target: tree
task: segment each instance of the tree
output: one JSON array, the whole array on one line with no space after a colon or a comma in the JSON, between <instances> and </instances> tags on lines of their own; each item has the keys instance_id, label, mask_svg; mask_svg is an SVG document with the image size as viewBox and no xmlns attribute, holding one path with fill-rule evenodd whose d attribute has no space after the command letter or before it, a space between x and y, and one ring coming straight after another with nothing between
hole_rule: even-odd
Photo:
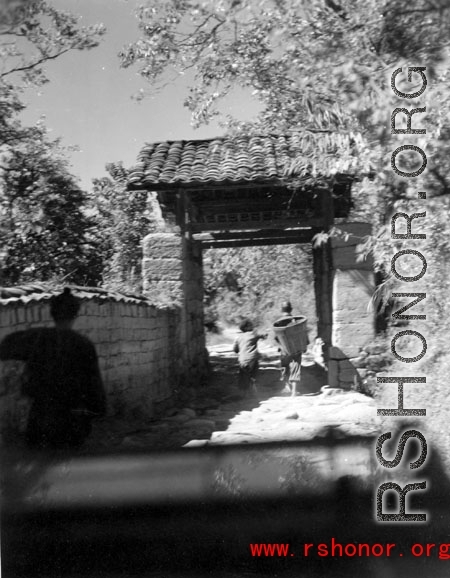
<instances>
[{"instance_id":1,"label":"tree","mask_svg":"<svg viewBox=\"0 0 450 578\"><path fill-rule=\"evenodd\" d=\"M304 315L309 319L310 328L314 327L316 316L311 251L309 247L300 245L257 247L206 250L203 259L204 267L205 313L206 325L214 330L218 322L236 324L246 317L250 317L256 324L268 327L279 315L282 301L290 300L296 313Z\"/></svg>"},{"instance_id":2,"label":"tree","mask_svg":"<svg viewBox=\"0 0 450 578\"><path fill-rule=\"evenodd\" d=\"M48 139L43 123L30 127L24 127L18 116L25 106L20 97L25 88L41 85L47 81L44 65L71 50L82 50L96 47L104 31L103 26L79 27L76 16L54 9L46 0L1 0L0 7L0 164L0 214L2 218L0 236L2 244L1 261L1 283L14 283L30 279L46 280L57 276L78 283L97 283L100 279L100 261L94 249L94 224L83 211L85 196L69 170L59 143Z\"/></svg>"},{"instance_id":3,"label":"tree","mask_svg":"<svg viewBox=\"0 0 450 578\"><path fill-rule=\"evenodd\" d=\"M338 172L358 174L360 182L352 187L356 204L352 217L372 221L376 233L371 244L380 269L391 260L393 247L390 242L389 217L399 204L416 199L417 186L433 195L447 194L449 190L450 149L449 106L450 78L447 68L449 52L450 8L446 0L371 0L362 3L355 0L314 0L310 2L293 0L220 0L216 2L192 0L146 0L137 11L140 37L120 52L122 66L136 66L141 76L155 86L169 74L195 73L185 105L191 110L194 125L205 123L220 113L220 100L236 87L246 87L262 107L254 123L240 122L228 117L221 119L231 134L240 131L251 133L296 133L302 144L302 154L293 158L285 168L286 181L292 185L332 181ZM390 113L398 106L409 108L427 106L426 113L415 116L413 125L426 127L426 134L414 136L414 144L425 150L429 158L427 171L414 184L395 174L391 166L391 152L405 142L399 137L392 138ZM412 92L405 73L408 65L426 66L428 85L426 94L406 103L395 95L391 87L391 75L396 68L404 68L397 82L398 89ZM398 157L398 168L417 167L417 155L404 151ZM396 127L405 126L405 118L400 115ZM419 75L412 80L421 87Z\"/></svg>"},{"instance_id":4,"label":"tree","mask_svg":"<svg viewBox=\"0 0 450 578\"><path fill-rule=\"evenodd\" d=\"M31 280L47 281L57 278L80 284L97 284L101 279L102 260L97 248L99 235L96 226L96 222L85 213L87 197L67 168L67 164L56 142L40 140L36 143L30 140L17 145L8 153L7 168L0 183L0 215L2 225L0 229L0 243L3 248L3 266L1 274L1 284L13 284Z\"/></svg>"},{"instance_id":5,"label":"tree","mask_svg":"<svg viewBox=\"0 0 450 578\"><path fill-rule=\"evenodd\" d=\"M0 152L28 138L40 138L43 133L43 127L23 127L18 118L18 114L25 108L19 97L26 87L44 85L48 80L45 74L45 64L72 50L81 50L90 49L98 45L99 40L106 30L102 25L79 27L77 18L73 15L57 10L44 0L0 0L0 60L2 64L0 70Z\"/></svg>"},{"instance_id":6,"label":"tree","mask_svg":"<svg viewBox=\"0 0 450 578\"><path fill-rule=\"evenodd\" d=\"M102 249L105 261L103 275L104 285L112 289L130 292L139 292L142 287L141 273L142 269L142 238L156 228L151 203L145 191L128 191L126 186L128 173L121 162L107 164L106 169L110 176L94 180L94 186L90 201L102 232Z\"/></svg>"},{"instance_id":7,"label":"tree","mask_svg":"<svg viewBox=\"0 0 450 578\"><path fill-rule=\"evenodd\" d=\"M450 27L450 8L445 0L372 0L362 3L355 0L314 0L310 2L291 0L222 0L216 2L189 0L146 0L137 12L140 34L139 40L125 47L120 54L122 66L137 66L140 74L154 86L169 72L181 75L194 70L195 76L185 105L191 110L194 124L205 123L218 114L220 100L236 87L247 87L262 106L256 121L250 124L227 118L223 120L230 131L244 131L263 134L297 132L304 149L285 169L286 177L303 183L309 178L331 180L337 171L377 176L375 181L364 180L361 187L361 201L371 200L367 215L377 215L379 226L395 200L405 194L390 166L391 141L389 112L400 104L389 84L393 69L413 63L426 65L429 82L428 100L431 93L436 112L442 106L442 115L420 117L427 127L427 136L420 140L422 144L443 135L442 126L448 107L449 76L445 71ZM444 171L438 171L435 163L427 178L442 189L448 187ZM448 158L448 135L445 135L445 146L439 154ZM413 161L403 152L399 161L404 165ZM374 190L379 204L374 214Z\"/></svg>"}]
</instances>

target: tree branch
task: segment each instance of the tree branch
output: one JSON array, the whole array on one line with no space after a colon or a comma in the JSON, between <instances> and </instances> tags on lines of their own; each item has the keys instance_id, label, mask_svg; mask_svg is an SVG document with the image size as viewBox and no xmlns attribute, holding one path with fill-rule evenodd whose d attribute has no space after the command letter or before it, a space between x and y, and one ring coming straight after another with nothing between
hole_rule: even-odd
<instances>
[{"instance_id":1,"label":"tree branch","mask_svg":"<svg viewBox=\"0 0 450 578\"><path fill-rule=\"evenodd\" d=\"M226 20L218 18L217 15L212 15L210 14L202 23L198 25L192 33L185 35L184 40L174 44L178 47L179 46L195 46L204 45L216 32L219 27L226 23ZM197 34L207 23L211 18L215 18L218 22L205 37L204 40L195 42L189 42L189 40L195 38Z\"/></svg>"},{"instance_id":2,"label":"tree branch","mask_svg":"<svg viewBox=\"0 0 450 578\"><path fill-rule=\"evenodd\" d=\"M4 78L4 77L14 73L21 72L35 68L41 64L50 60L55 59L64 54L75 48L71 46L53 55L46 56L39 59L33 63L28 64L21 67L14 68L0 74L0 78Z\"/></svg>"}]
</instances>

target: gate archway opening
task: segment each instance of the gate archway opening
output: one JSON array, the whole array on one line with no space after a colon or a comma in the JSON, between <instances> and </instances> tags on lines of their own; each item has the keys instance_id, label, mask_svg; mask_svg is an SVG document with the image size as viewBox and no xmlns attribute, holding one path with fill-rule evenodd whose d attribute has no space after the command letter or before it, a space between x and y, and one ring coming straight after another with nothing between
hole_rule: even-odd
<instances>
[{"instance_id":1,"label":"gate archway opening","mask_svg":"<svg viewBox=\"0 0 450 578\"><path fill-rule=\"evenodd\" d=\"M331 179L313 179L309 176L286 176L294 159L301 157L301 140L295 135L285 136L240 137L193 141L171 141L146 145L139 156L137 165L130 172L129 189L155 192L166 226L164 231L148 235L144 241L143 275L145 294L156 301L161 296L180 307L179 335L181 368L189 382L198 380L206 366L203 314L202 256L204 249L312 243L321 233L323 242L313 244L313 266L317 316L317 334L325 343L330 385L352 387L356 371L348 369L348 362L358 357L361 347L373 339L375 330L374 315L367 308L374 286L372 265L369 259L361 259L361 241L371 228L365 223L349 223L353 175L337 174ZM336 221L347 234L335 239L327 236Z\"/></svg>"}]
</instances>

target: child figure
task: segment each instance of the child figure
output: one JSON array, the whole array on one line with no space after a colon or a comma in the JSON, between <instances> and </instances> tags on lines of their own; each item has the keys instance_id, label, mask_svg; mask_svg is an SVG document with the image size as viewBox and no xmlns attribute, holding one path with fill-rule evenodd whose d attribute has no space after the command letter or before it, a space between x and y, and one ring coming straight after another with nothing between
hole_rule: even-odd
<instances>
[{"instance_id":1,"label":"child figure","mask_svg":"<svg viewBox=\"0 0 450 578\"><path fill-rule=\"evenodd\" d=\"M239 328L242 334L237 337L233 349L235 353L238 353L239 369L239 388L246 392L256 392L256 376L258 369L258 363L259 353L257 348L257 344L260 339L265 339L266 335L256 333L253 328L253 324L249 319L245 319L240 323Z\"/></svg>"}]
</instances>

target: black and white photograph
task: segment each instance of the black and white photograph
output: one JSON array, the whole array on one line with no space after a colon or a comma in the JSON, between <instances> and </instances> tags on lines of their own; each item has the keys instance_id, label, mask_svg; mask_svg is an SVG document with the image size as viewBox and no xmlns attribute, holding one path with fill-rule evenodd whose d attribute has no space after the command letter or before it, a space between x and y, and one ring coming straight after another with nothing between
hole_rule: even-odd
<instances>
[{"instance_id":1,"label":"black and white photograph","mask_svg":"<svg viewBox=\"0 0 450 578\"><path fill-rule=\"evenodd\" d=\"M450 2L439 0L0 0L0 565L3 578L447 578L450 574L450 273Z\"/></svg>"}]
</instances>

